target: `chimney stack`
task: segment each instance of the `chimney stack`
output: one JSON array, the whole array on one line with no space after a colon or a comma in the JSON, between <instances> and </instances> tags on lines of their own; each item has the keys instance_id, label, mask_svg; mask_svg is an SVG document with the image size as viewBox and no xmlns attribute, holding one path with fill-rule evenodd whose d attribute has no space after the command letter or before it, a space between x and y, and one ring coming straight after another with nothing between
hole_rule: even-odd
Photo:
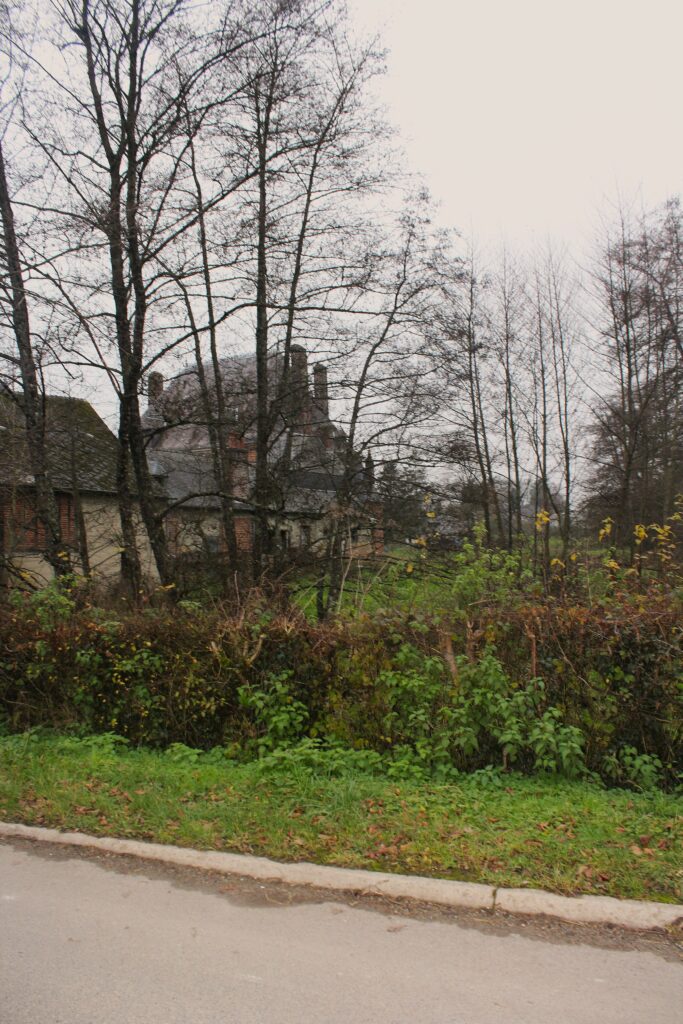
<instances>
[{"instance_id":1,"label":"chimney stack","mask_svg":"<svg viewBox=\"0 0 683 1024\"><path fill-rule=\"evenodd\" d=\"M164 390L164 377L159 371L153 371L148 376L148 405L155 407Z\"/></svg>"},{"instance_id":2,"label":"chimney stack","mask_svg":"<svg viewBox=\"0 0 683 1024\"><path fill-rule=\"evenodd\" d=\"M303 346L296 344L290 347L290 407L295 418L303 420L304 414L307 407L308 389L308 377L307 354L306 350Z\"/></svg>"},{"instance_id":3,"label":"chimney stack","mask_svg":"<svg viewBox=\"0 0 683 1024\"><path fill-rule=\"evenodd\" d=\"M327 370L324 364L318 363L314 365L313 373L314 381L314 395L316 404L325 417L329 419L329 402L328 389Z\"/></svg>"},{"instance_id":4,"label":"chimney stack","mask_svg":"<svg viewBox=\"0 0 683 1024\"><path fill-rule=\"evenodd\" d=\"M371 494L374 488L375 480L375 476L374 461L370 452L368 453L364 465L364 473L366 485L370 494Z\"/></svg>"}]
</instances>

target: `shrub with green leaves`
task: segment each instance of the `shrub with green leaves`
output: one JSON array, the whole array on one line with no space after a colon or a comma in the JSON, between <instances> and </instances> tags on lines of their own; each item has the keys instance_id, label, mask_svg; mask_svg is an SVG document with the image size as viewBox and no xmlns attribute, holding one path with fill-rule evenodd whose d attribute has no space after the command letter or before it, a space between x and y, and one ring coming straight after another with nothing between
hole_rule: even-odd
<instances>
[{"instance_id":1,"label":"shrub with green leaves","mask_svg":"<svg viewBox=\"0 0 683 1024\"><path fill-rule=\"evenodd\" d=\"M268 675L261 686L247 683L239 687L237 692L240 705L247 712L253 731L256 748L260 754L281 749L297 743L303 737L309 713L304 703L293 696L291 682L293 674L292 670L286 670L276 675Z\"/></svg>"},{"instance_id":2,"label":"shrub with green leaves","mask_svg":"<svg viewBox=\"0 0 683 1024\"><path fill-rule=\"evenodd\" d=\"M378 682L386 694L388 710L384 720L385 742L393 747L397 761L437 778L446 778L455 772L493 764L509 767L556 772L572 777L581 774L585 769L583 737L579 729L564 722L561 710L547 704L545 683L540 679L534 679L524 685L514 685L491 649L487 649L479 660L471 662L464 655L456 660L453 673L448 674L443 660L432 657L423 657L409 645L403 645L398 652L395 668L381 672Z\"/></svg>"},{"instance_id":3,"label":"shrub with green leaves","mask_svg":"<svg viewBox=\"0 0 683 1024\"><path fill-rule=\"evenodd\" d=\"M592 607L554 603L479 608L466 619L447 622L422 614L386 611L314 625L301 615L257 609L236 619L192 606L118 614L52 592L0 606L0 723L10 732L45 726L74 734L118 734L135 746L171 747L178 759L214 749L241 759L293 757L322 769L322 753L341 749L381 760L394 776L447 779L460 772L510 769L575 776L593 772L612 784L642 789L679 784L682 767L683 634L676 602L661 599L646 606Z\"/></svg>"}]
</instances>

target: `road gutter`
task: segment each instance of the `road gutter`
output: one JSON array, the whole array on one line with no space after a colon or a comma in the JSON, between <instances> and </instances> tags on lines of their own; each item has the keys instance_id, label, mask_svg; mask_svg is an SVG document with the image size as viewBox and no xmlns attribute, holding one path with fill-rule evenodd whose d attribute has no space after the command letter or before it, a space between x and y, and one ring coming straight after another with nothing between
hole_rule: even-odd
<instances>
[{"instance_id":1,"label":"road gutter","mask_svg":"<svg viewBox=\"0 0 683 1024\"><path fill-rule=\"evenodd\" d=\"M303 863L284 863L261 857L223 852L214 852L132 840L93 836L78 832L61 832L55 829L0 822L0 838L18 838L61 845L87 847L106 853L132 856L146 860L256 879L364 895L376 895L430 903L448 907L528 915L543 915L569 922L608 925L637 930L665 930L683 926L683 905L678 905L587 895L568 897L537 889L507 888L450 880Z\"/></svg>"}]
</instances>

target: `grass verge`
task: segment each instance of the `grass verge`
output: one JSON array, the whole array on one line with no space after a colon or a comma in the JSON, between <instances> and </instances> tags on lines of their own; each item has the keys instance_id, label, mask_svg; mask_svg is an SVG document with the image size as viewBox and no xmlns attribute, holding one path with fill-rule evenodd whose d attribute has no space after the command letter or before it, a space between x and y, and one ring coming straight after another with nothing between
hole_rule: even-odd
<instances>
[{"instance_id":1,"label":"grass verge","mask_svg":"<svg viewBox=\"0 0 683 1024\"><path fill-rule=\"evenodd\" d=\"M169 752L120 749L98 737L87 740L29 735L0 738L0 819L199 848L257 854L288 861L309 860L320 863L484 882L497 885L538 887L565 894L589 893L668 902L683 901L683 799L663 793L639 794L545 777L464 777L456 783L428 785L349 771L334 776L284 764L275 770L258 763L215 762L199 756L187 764Z\"/></svg>"}]
</instances>

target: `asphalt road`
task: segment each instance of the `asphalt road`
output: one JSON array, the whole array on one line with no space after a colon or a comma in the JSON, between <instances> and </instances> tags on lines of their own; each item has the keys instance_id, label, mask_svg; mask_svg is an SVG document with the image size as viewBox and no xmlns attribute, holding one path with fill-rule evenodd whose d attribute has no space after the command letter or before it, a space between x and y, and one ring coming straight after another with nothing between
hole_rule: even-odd
<instances>
[{"instance_id":1,"label":"asphalt road","mask_svg":"<svg viewBox=\"0 0 683 1024\"><path fill-rule=\"evenodd\" d=\"M680 1024L683 1019L683 965L676 961L673 943L665 949L644 940L614 938L601 943L596 932L530 925L527 935L520 926L489 927L473 917L412 915L340 902L301 901L297 894L231 879L206 879L129 862L84 856L14 841L0 845L0 1024L317 1024L638 1024Z\"/></svg>"}]
</instances>

